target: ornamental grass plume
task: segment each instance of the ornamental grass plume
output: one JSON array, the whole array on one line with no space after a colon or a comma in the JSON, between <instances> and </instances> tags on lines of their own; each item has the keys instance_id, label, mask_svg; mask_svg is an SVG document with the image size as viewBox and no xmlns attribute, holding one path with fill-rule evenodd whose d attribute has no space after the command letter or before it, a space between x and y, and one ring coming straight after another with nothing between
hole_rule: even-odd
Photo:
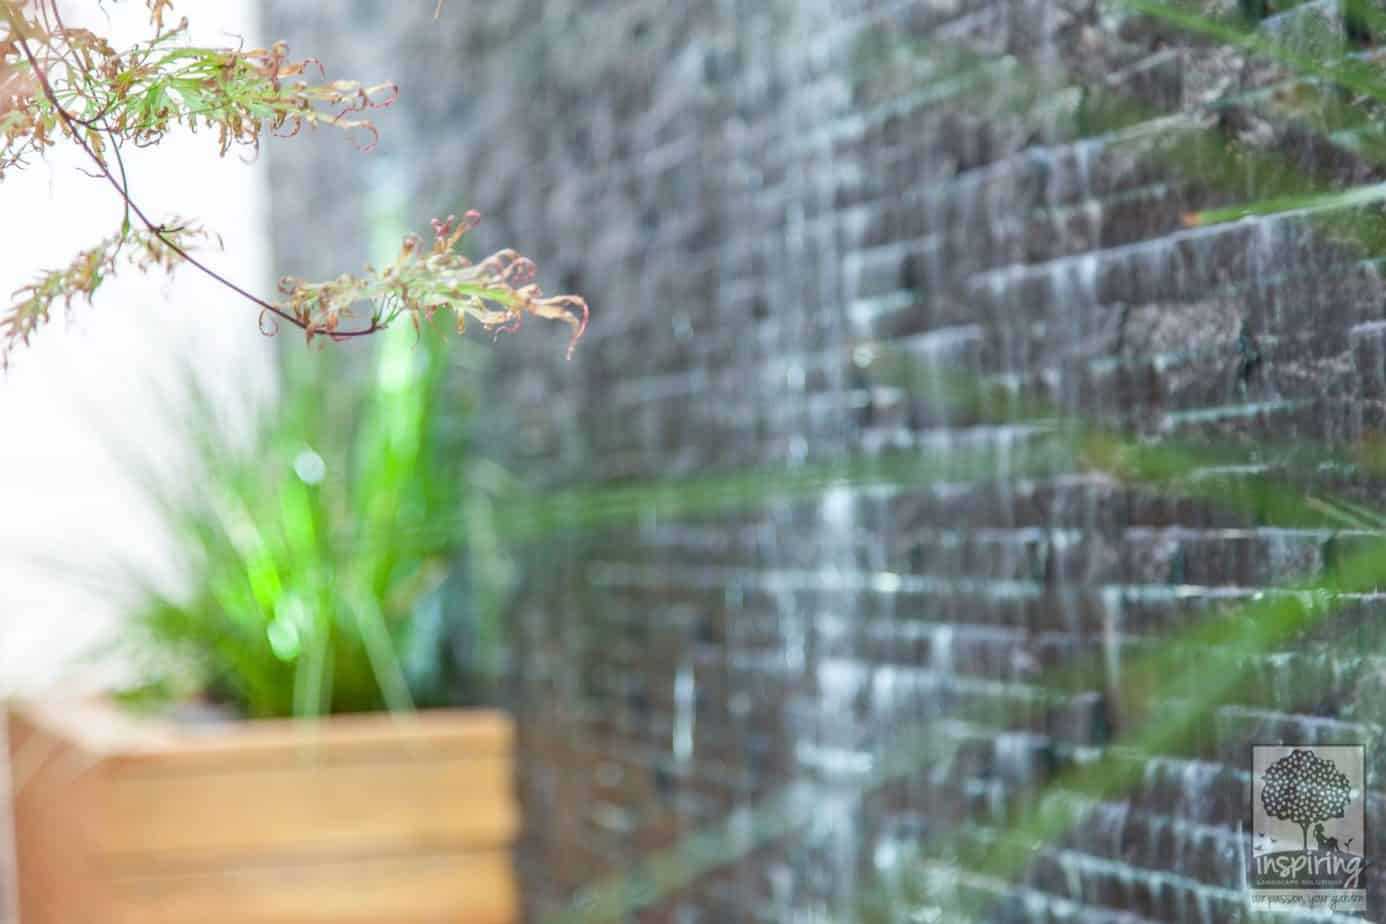
<instances>
[{"instance_id":1,"label":"ornamental grass plume","mask_svg":"<svg viewBox=\"0 0 1386 924\"><path fill-rule=\"evenodd\" d=\"M363 84L352 80L326 80L324 66L315 58L292 60L283 42L252 50L193 46L187 41L188 19L166 26L174 0L146 0L153 35L122 51L91 30L67 26L55 0L0 0L0 180L60 143L75 143L125 206L119 230L79 253L67 267L46 271L14 293L14 301L0 318L0 365L50 319L56 305L68 311L76 300L91 302L98 288L122 266L171 271L186 262L259 307L263 332L274 333L283 322L303 330L309 343L318 336L339 340L374 334L407 314L416 328L442 311L454 314L459 332L470 318L492 334L517 330L525 314L563 322L572 328L568 356L585 329L589 308L579 295L545 297L534 281L534 262L507 248L475 263L455 252L462 237L480 221L476 212L434 223L434 242L430 251L413 234L405 239L398 258L389 266L318 283L289 278L281 282L278 301L261 298L223 276L192 250L214 236L189 220L153 220L133 196L123 159L124 148L156 146L176 127L213 133L220 156L238 148L257 153L264 134L291 137L305 128L331 127L349 133L363 152L374 147L379 135L366 114L394 103L399 91L394 83Z\"/></svg>"}]
</instances>

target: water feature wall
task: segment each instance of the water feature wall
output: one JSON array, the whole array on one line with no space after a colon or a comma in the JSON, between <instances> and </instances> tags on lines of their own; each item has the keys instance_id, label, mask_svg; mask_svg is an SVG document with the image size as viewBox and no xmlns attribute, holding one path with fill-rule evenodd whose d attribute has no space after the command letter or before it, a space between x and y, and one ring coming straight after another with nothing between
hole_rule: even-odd
<instances>
[{"instance_id":1,"label":"water feature wall","mask_svg":"<svg viewBox=\"0 0 1386 924\"><path fill-rule=\"evenodd\" d=\"M448 1L436 23L429 4L267 2L271 30L353 76L399 78L404 102L383 117L379 151L358 159L335 138L303 138L274 158L277 248L283 270L337 272L365 253L371 227L358 193L392 183L419 229L435 213L481 208L484 241L534 255L548 289L588 295L594 320L572 363L539 321L496 343L483 414L489 442L522 477L554 488L693 478L748 465L810 466L850 457L935 459L947 476L902 486L832 486L803 497L685 516L657 513L525 546L508 627L527 819L521 862L531 912L556 910L576 891L767 798L794 817L779 837L732 830L725 863L644 907L640 921L847 920L928 902L887 885L938 845L985 842L1025 792L1124 739L1141 707L1121 691L1128 666L1168 640L1345 554L1374 524L1268 525L1204 496L1142 490L1088 464L1049 469L1037 450L1050 429L956 400L960 377L1072 416L1156 438L1344 448L1381 427L1386 391L1386 318L1376 265L1303 212L1199 226L1186 214L1275 193L1276 168L1346 184L1376 175L1350 148L1258 113L1285 74L1241 54L1135 17L1109 0L580 0ZM1221 922L1244 920L1251 742L1364 742L1376 767L1386 667L1378 652L1380 601L1366 593L1310 639L1245 659L1252 678L1201 714L1197 735L1146 760L1126 791L1091 798L1078 827L1036 847L1019 875L953 879L993 899L989 921ZM1263 23L1265 34L1317 36L1305 19L1339 30L1336 4L1317 2ZM916 767L881 773L881 754L929 727ZM1097 665L1060 697L1042 696L1039 680L1075 662ZM1215 472L1230 492L1274 457ZM1369 849L1383 856L1381 801L1368 799ZM1313 469L1299 484L1329 480L1372 501L1349 475ZM1374 866L1370 900L1379 915L1386 897Z\"/></svg>"}]
</instances>

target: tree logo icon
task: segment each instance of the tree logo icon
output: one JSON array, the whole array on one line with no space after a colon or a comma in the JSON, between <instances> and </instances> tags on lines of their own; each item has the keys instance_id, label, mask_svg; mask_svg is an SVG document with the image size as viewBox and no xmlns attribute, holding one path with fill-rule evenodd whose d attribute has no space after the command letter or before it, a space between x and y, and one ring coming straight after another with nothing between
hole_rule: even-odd
<instances>
[{"instance_id":1,"label":"tree logo icon","mask_svg":"<svg viewBox=\"0 0 1386 924\"><path fill-rule=\"evenodd\" d=\"M1301 827L1303 850L1308 851L1308 833L1311 826L1334 819L1343 818L1352 794L1351 780L1329 759L1320 757L1308 749L1299 748L1276 761L1265 771L1261 800L1268 817L1293 822Z\"/></svg>"},{"instance_id":2,"label":"tree logo icon","mask_svg":"<svg viewBox=\"0 0 1386 924\"><path fill-rule=\"evenodd\" d=\"M1252 910L1270 912L1285 911L1285 902L1306 901L1331 911L1357 914L1366 911L1366 892L1363 874L1367 866L1363 795L1366 791L1365 750L1361 745L1257 745L1252 748L1251 828L1248 833L1249 886Z\"/></svg>"}]
</instances>

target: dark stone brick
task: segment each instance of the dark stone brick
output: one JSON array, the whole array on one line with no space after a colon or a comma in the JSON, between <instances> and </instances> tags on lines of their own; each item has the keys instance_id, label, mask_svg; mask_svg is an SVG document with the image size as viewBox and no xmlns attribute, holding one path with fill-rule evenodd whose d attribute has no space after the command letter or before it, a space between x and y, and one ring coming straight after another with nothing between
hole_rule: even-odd
<instances>
[{"instance_id":1,"label":"dark stone brick","mask_svg":"<svg viewBox=\"0 0 1386 924\"><path fill-rule=\"evenodd\" d=\"M531 915L556 908L574 890L791 782L810 782L829 806L853 771L919 724L948 720L961 736L953 759L885 781L834 823L764 845L641 912L651 922L846 919L892 849L983 842L1034 790L1129 733L1141 706L1123 687L1128 667L1167 639L1205 626L1253 595L1347 561L1371 533L1252 516L1265 477L1252 466L1220 472L1201 492L1143 487L1075 465L1038 469L1040 438L957 398L956 377L1010 392L1009 415L1036 407L1195 448L1281 446L1341 448L1386 429L1386 353L1379 268L1342 237L1371 230L1374 214L1286 215L1192 228L1186 214L1262 196L1280 164L1325 185L1376 181L1379 171L1305 125L1282 127L1253 104L1219 99L1274 88L1278 69L1103 5L1040 0L664 3L533 0L449 9L438 23L368 2L348 30L330 5L266 1L271 33L367 76L399 79L404 103L381 116L382 147L364 159L326 133L271 147L277 249L284 271L327 277L366 261L372 205L340 191L398 188L411 224L465 205L485 212L478 249L513 246L536 258L547 290L580 289L594 305L592 327L571 364L539 322L497 345L484 381L480 443L535 484L578 487L879 455L891 447L931 459L977 459L967 471L875 493L845 488L678 517L663 512L524 547L521 584L508 612L512 704L521 720L519 787L529 819L519 857ZM1243 680L1168 752L1143 761L1133 791L1097 804L1012 881L970 884L993 922L1237 921L1251 741L1335 741L1371 734L1386 703L1378 597L1370 596L1271 655L1246 660ZM1371 505L1382 487L1350 462L1293 475L1299 497L1329 490ZM1385 851L1380 756L1373 757L1368 830L1375 856ZM1370 900L1385 902L1386 878L1374 867ZM333 228L328 250L302 227Z\"/></svg>"}]
</instances>

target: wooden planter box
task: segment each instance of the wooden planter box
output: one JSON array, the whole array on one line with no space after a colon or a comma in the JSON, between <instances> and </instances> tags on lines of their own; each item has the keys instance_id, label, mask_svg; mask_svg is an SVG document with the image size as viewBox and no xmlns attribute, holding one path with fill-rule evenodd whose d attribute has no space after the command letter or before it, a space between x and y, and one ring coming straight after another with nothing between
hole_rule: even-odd
<instances>
[{"instance_id":1,"label":"wooden planter box","mask_svg":"<svg viewBox=\"0 0 1386 924\"><path fill-rule=\"evenodd\" d=\"M513 727L503 714L487 711L438 711L409 716L334 717L318 723L277 721L230 723L197 730L133 718L105 703L12 704L8 726L22 924L237 924L333 922L470 922L496 924L517 920L518 906L510 850L520 823L512 785Z\"/></svg>"}]
</instances>

